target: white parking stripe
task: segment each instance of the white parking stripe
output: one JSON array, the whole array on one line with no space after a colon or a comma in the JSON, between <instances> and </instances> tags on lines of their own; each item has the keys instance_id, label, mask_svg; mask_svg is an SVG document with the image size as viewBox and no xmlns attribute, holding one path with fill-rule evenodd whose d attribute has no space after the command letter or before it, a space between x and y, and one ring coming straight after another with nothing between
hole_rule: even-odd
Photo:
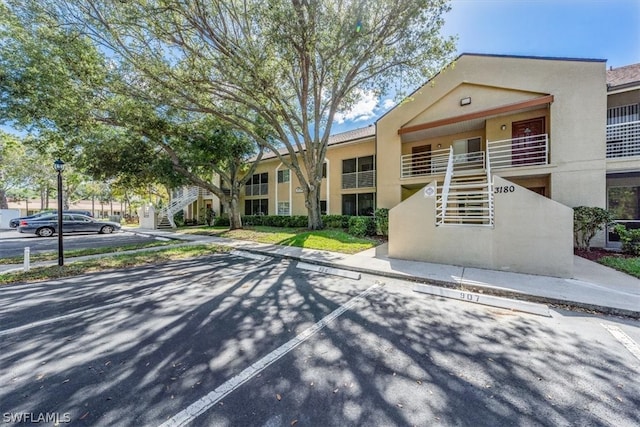
<instances>
[{"instance_id":1,"label":"white parking stripe","mask_svg":"<svg viewBox=\"0 0 640 427\"><path fill-rule=\"evenodd\" d=\"M285 355L299 345L318 332L342 314L356 305L360 301L380 287L380 284L375 284L366 290L350 300L298 335L289 341L251 365L236 376L232 378L163 423L160 427L169 427L182 426L186 425L215 405L226 396Z\"/></svg>"},{"instance_id":2,"label":"white parking stripe","mask_svg":"<svg viewBox=\"0 0 640 427\"><path fill-rule=\"evenodd\" d=\"M630 351L634 356L640 360L640 346L617 326L609 325L601 323L601 325L608 331Z\"/></svg>"}]
</instances>

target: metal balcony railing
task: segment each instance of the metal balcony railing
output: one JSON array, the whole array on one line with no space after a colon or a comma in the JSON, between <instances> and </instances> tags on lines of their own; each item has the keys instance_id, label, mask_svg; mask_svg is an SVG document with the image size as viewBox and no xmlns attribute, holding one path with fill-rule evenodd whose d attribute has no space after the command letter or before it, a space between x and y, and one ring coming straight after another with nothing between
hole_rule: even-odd
<instances>
[{"instance_id":1,"label":"metal balcony railing","mask_svg":"<svg viewBox=\"0 0 640 427\"><path fill-rule=\"evenodd\" d=\"M548 164L549 139L547 134L541 134L524 137L508 139L497 141L487 141L487 152L490 159L492 169L506 168Z\"/></svg>"},{"instance_id":2,"label":"metal balcony railing","mask_svg":"<svg viewBox=\"0 0 640 427\"><path fill-rule=\"evenodd\" d=\"M424 153L410 154L401 156L401 178L435 175L441 175L446 173L450 153L450 149L443 149ZM480 151L468 153L453 154L453 167L456 171L467 170L480 169L484 168L484 152Z\"/></svg>"},{"instance_id":3,"label":"metal balcony railing","mask_svg":"<svg viewBox=\"0 0 640 427\"><path fill-rule=\"evenodd\" d=\"M606 130L606 158L615 158L636 156L640 156L640 121L629 122L607 125Z\"/></svg>"},{"instance_id":4,"label":"metal balcony railing","mask_svg":"<svg viewBox=\"0 0 640 427\"><path fill-rule=\"evenodd\" d=\"M419 176L438 175L444 174L446 172L450 149L443 149L428 152L402 155L401 158L401 178L406 178Z\"/></svg>"},{"instance_id":5,"label":"metal balcony railing","mask_svg":"<svg viewBox=\"0 0 640 427\"><path fill-rule=\"evenodd\" d=\"M371 187L375 187L376 172L375 170L366 171L349 173L342 173L342 189L366 188Z\"/></svg>"}]
</instances>

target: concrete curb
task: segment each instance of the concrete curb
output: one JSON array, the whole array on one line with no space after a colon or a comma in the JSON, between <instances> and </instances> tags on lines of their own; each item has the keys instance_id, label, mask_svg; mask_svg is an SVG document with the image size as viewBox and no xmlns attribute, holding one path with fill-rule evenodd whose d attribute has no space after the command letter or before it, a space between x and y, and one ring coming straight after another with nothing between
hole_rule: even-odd
<instances>
[{"instance_id":1,"label":"concrete curb","mask_svg":"<svg viewBox=\"0 0 640 427\"><path fill-rule=\"evenodd\" d=\"M271 252L253 248L243 248L244 251L269 256L275 258L294 260L322 266L343 269L370 275L380 276L407 281L432 285L463 291L468 291L483 294L514 299L529 302L547 304L554 307L563 309L587 311L609 315L613 315L640 319L640 311L636 311L592 304L547 297L532 295L510 290L489 288L476 285L462 284L455 282L430 279L421 277L389 272L342 264L305 257Z\"/></svg>"}]
</instances>

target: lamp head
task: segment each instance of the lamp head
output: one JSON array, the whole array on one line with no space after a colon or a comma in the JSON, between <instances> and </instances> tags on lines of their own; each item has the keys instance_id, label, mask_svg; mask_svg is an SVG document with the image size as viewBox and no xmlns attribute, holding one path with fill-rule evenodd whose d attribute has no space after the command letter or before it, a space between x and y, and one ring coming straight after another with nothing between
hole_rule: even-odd
<instances>
[{"instance_id":1,"label":"lamp head","mask_svg":"<svg viewBox=\"0 0 640 427\"><path fill-rule=\"evenodd\" d=\"M54 162L54 169L59 172L63 171L64 169L64 164L65 164L62 160L58 159Z\"/></svg>"}]
</instances>

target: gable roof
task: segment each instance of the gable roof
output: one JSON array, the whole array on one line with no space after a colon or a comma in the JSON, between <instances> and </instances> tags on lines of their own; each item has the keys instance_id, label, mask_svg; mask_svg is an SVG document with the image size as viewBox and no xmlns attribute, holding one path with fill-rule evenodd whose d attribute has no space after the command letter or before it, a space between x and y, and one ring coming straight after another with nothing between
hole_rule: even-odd
<instances>
[{"instance_id":1,"label":"gable roof","mask_svg":"<svg viewBox=\"0 0 640 427\"><path fill-rule=\"evenodd\" d=\"M609 91L619 89L636 85L640 85L640 63L634 64L610 69L606 72L607 87Z\"/></svg>"},{"instance_id":2,"label":"gable roof","mask_svg":"<svg viewBox=\"0 0 640 427\"><path fill-rule=\"evenodd\" d=\"M405 99L410 99L424 87L434 80L441 72L454 64L463 57L468 56L482 57L499 58L522 59L557 61L593 62L606 62L606 59L584 58L560 57L551 57L533 56L515 55L497 54L475 53L463 52L428 79L425 83L421 85L417 88L409 95ZM376 124L379 121L402 103L402 101L388 110L376 120Z\"/></svg>"}]
</instances>

